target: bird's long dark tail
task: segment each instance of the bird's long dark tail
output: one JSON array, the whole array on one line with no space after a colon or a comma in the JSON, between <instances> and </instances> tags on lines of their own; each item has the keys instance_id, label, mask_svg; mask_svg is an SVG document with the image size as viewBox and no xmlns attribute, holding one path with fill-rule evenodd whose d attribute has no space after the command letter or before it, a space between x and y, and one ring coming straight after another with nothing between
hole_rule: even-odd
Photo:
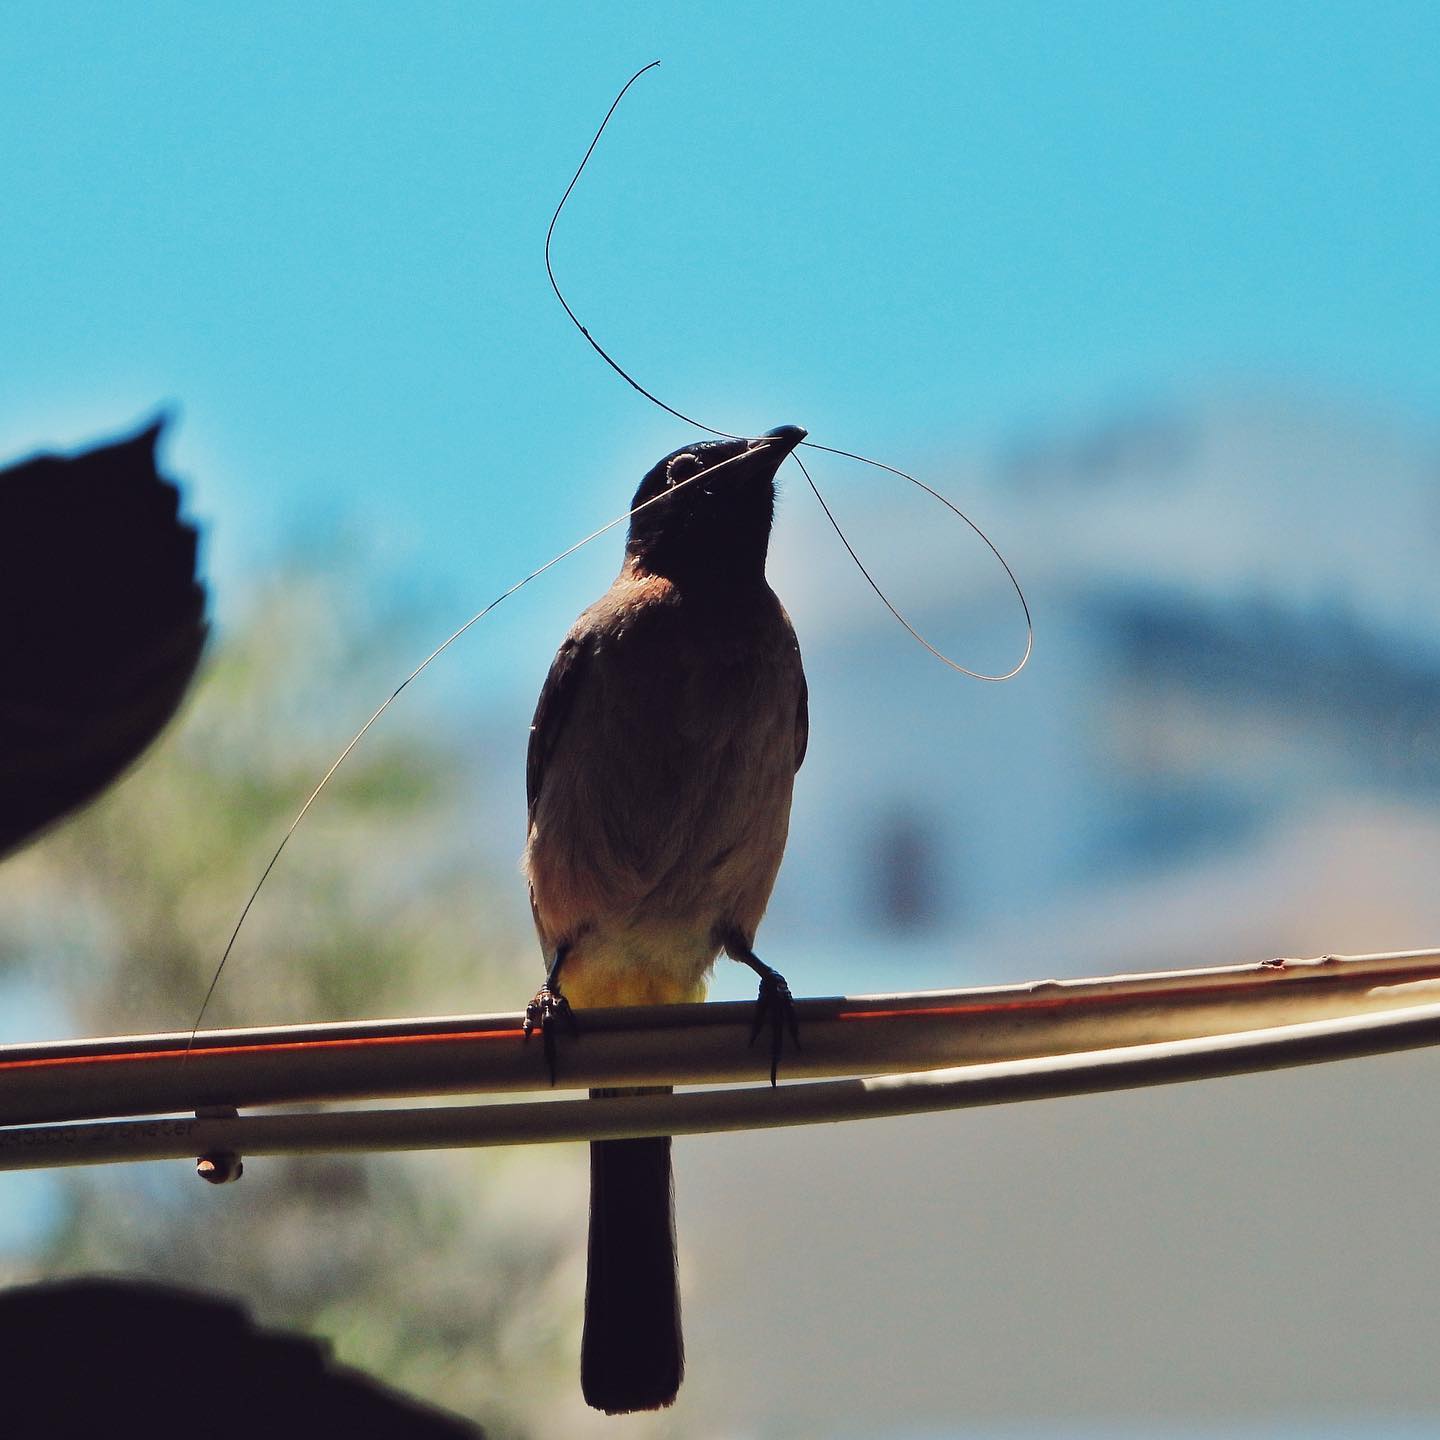
<instances>
[{"instance_id":1,"label":"bird's long dark tail","mask_svg":"<svg viewBox=\"0 0 1440 1440\"><path fill-rule=\"evenodd\" d=\"M674 1218L670 1136L592 1142L588 1268L581 1370L582 1388L587 1404L610 1414L657 1409L674 1402L684 1368ZM611 1089L590 1091L593 1098L647 1092Z\"/></svg>"}]
</instances>

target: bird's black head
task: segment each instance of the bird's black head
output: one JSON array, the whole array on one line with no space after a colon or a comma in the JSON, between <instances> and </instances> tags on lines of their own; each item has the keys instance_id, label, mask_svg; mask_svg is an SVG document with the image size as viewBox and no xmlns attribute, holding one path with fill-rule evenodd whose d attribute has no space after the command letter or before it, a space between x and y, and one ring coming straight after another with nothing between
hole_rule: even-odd
<instances>
[{"instance_id":1,"label":"bird's black head","mask_svg":"<svg viewBox=\"0 0 1440 1440\"><path fill-rule=\"evenodd\" d=\"M636 492L631 508L656 500L631 518L625 556L648 572L681 582L740 581L762 578L774 511L774 481L777 468L808 432L796 426L780 426L755 439L721 439L697 442L666 456L647 473Z\"/></svg>"}]
</instances>

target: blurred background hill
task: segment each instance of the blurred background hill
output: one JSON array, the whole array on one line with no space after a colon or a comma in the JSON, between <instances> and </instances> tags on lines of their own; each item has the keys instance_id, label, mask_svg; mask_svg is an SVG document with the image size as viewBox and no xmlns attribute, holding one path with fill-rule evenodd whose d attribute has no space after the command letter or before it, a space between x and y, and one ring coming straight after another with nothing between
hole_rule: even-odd
<instances>
[{"instance_id":1,"label":"blurred background hill","mask_svg":"<svg viewBox=\"0 0 1440 1440\"><path fill-rule=\"evenodd\" d=\"M947 686L930 661L820 550L830 537L814 524L797 539L795 562L824 581L802 585L796 600L816 702L815 774L806 774L783 898L808 936L824 935L873 986L882 933L904 932L906 964L955 973L1029 975L1040 934L1051 966L1069 974L1140 963L1158 940L1175 963L1224 962L1306 950L1404 947L1433 931L1438 917L1428 880L1436 855L1419 837L1432 826L1440 773L1440 627L1436 627L1437 449L1433 431L1308 395L1230 392L1106 413L1072 430L1033 432L952 467L951 491L985 496L986 519L1025 559L1040 638L1032 671L1005 687ZM897 527L908 526L907 584L922 634L952 636L951 650L999 665L1005 636L1019 653L1017 609L994 574L955 564L955 531L877 506L855 529L882 552ZM1159 907L1209 922L1154 932ZM830 614L828 596L847 591L842 617Z\"/></svg>"}]
</instances>

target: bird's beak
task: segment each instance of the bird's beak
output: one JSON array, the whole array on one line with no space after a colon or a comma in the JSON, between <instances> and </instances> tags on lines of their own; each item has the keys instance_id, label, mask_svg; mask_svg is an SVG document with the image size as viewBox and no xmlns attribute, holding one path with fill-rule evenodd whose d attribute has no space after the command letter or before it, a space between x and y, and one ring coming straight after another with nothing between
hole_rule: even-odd
<instances>
[{"instance_id":1,"label":"bird's beak","mask_svg":"<svg viewBox=\"0 0 1440 1440\"><path fill-rule=\"evenodd\" d=\"M750 449L752 453L764 451L774 455L776 466L804 440L808 433L804 428L792 425L783 425L774 428L751 442Z\"/></svg>"}]
</instances>

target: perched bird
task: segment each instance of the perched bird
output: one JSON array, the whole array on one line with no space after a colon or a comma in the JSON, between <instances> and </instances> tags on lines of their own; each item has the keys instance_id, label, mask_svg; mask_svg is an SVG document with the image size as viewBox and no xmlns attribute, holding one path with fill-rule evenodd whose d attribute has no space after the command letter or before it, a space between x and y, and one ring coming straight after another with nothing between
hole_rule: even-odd
<instances>
[{"instance_id":1,"label":"perched bird","mask_svg":"<svg viewBox=\"0 0 1440 1440\"><path fill-rule=\"evenodd\" d=\"M0 471L0 855L21 845L61 816L94 797L130 765L168 722L190 683L206 639L205 592L196 575L197 532L179 516L179 491L156 470L155 451L163 424L156 422L129 438L72 456L41 455Z\"/></svg>"},{"instance_id":2,"label":"perched bird","mask_svg":"<svg viewBox=\"0 0 1440 1440\"><path fill-rule=\"evenodd\" d=\"M575 1009L701 1000L711 967L722 950L761 976L755 1027L770 1025L773 1062L793 1017L788 986L753 953L755 933L771 893L786 842L794 776L804 758L808 732L807 687L793 626L765 577L778 467L807 432L785 425L759 438L697 442L668 456L648 471L636 493L621 572L609 590L577 619L552 663L531 726L527 766L528 832L524 866L548 976L527 1013L527 1035L537 1022L548 1031ZM581 1383L588 1404L612 1414L659 1408L673 1402L683 1374L669 1136L592 1143L589 1257Z\"/></svg>"}]
</instances>

